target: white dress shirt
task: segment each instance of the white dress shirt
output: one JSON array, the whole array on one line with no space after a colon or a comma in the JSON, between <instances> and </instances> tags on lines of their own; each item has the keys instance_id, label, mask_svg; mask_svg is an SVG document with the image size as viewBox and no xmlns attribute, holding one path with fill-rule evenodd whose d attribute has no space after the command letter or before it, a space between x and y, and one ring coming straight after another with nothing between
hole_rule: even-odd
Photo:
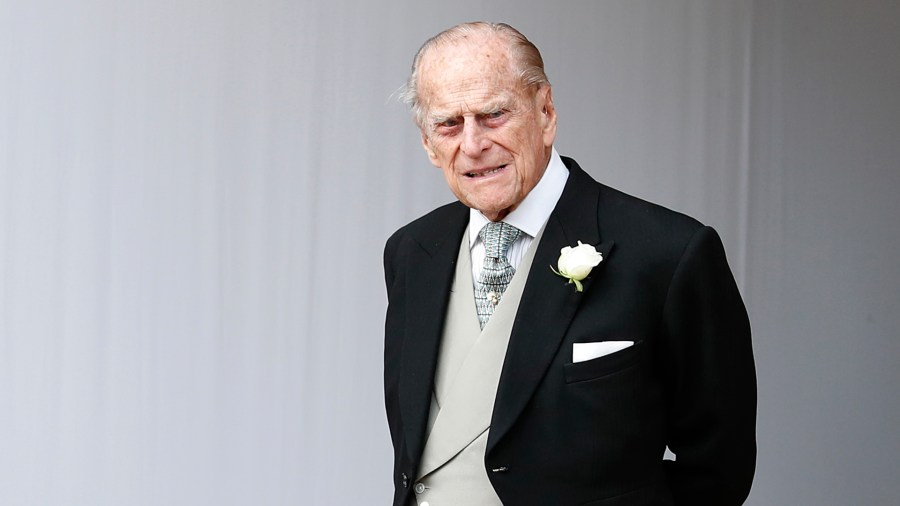
<instances>
[{"instance_id":1,"label":"white dress shirt","mask_svg":"<svg viewBox=\"0 0 900 506\"><path fill-rule=\"evenodd\" d=\"M510 224L522 232L507 252L506 256L512 266L516 269L535 237L548 220L562 193L568 177L568 171L554 147L547 168L536 186L529 192L521 203L501 221ZM478 234L489 221L481 212L475 209L470 209L469 236L473 281L477 282L481 273L485 256L485 247Z\"/></svg>"}]
</instances>

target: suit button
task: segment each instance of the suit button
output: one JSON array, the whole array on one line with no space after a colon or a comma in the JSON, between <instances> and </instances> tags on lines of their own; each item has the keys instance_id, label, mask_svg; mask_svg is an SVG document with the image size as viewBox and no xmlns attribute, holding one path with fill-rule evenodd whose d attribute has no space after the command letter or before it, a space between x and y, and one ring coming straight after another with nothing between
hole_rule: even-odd
<instances>
[{"instance_id":1,"label":"suit button","mask_svg":"<svg viewBox=\"0 0 900 506\"><path fill-rule=\"evenodd\" d=\"M421 502L419 506L430 506L428 502L426 501L422 502Z\"/></svg>"},{"instance_id":2,"label":"suit button","mask_svg":"<svg viewBox=\"0 0 900 506\"><path fill-rule=\"evenodd\" d=\"M422 483L418 483L415 485L415 489L414 489L417 494L421 494L425 492L426 488L424 484Z\"/></svg>"}]
</instances>

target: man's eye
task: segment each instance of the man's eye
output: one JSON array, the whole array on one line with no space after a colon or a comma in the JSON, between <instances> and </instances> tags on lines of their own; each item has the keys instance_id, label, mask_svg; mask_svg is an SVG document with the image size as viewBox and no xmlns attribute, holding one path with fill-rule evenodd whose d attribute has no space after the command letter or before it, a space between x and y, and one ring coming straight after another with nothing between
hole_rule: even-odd
<instances>
[{"instance_id":1,"label":"man's eye","mask_svg":"<svg viewBox=\"0 0 900 506\"><path fill-rule=\"evenodd\" d=\"M455 119L448 119L441 122L436 125L440 128L451 128L456 126L459 124L459 120L454 118Z\"/></svg>"},{"instance_id":2,"label":"man's eye","mask_svg":"<svg viewBox=\"0 0 900 506\"><path fill-rule=\"evenodd\" d=\"M495 111L488 114L486 116L490 119L496 119L502 117L505 111L499 110L501 111Z\"/></svg>"}]
</instances>

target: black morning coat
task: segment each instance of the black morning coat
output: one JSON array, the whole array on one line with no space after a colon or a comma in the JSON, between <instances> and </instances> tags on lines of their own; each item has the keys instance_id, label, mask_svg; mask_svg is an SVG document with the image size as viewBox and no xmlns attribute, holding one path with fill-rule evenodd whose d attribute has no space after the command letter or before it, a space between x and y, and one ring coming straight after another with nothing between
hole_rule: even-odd
<instances>
[{"instance_id":1,"label":"black morning coat","mask_svg":"<svg viewBox=\"0 0 900 506\"><path fill-rule=\"evenodd\" d=\"M493 487L505 506L738 505L747 497L755 470L756 383L748 317L717 232L693 219L597 183L571 159L562 158L570 171L565 189L549 219L539 244L515 319L495 401L484 464ZM383 256L389 303L385 328L384 373L386 410L394 451L394 506L408 506L426 438L426 428L441 335L460 241L468 222L468 208L457 202L439 208L397 231L388 241ZM553 272L562 247L580 242L595 245L605 258L584 281L582 293ZM573 342L634 341L634 346L591 361L572 363ZM675 462L662 459L667 445L678 456Z\"/></svg>"}]
</instances>

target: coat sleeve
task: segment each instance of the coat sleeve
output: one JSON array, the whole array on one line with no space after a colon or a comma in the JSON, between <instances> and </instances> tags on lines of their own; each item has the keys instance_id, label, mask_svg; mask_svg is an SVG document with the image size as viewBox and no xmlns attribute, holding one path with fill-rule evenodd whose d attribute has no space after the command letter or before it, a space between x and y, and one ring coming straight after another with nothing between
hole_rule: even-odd
<instances>
[{"instance_id":1,"label":"coat sleeve","mask_svg":"<svg viewBox=\"0 0 900 506\"><path fill-rule=\"evenodd\" d=\"M677 505L709 504L726 505L741 505L749 493L755 469L756 453L756 381L748 315L727 262L721 239L711 227L702 227L696 232L685 249L671 280L663 313L665 336L662 356L666 386L667 420L667 445L677 457L674 462L666 462L666 475Z\"/></svg>"},{"instance_id":2,"label":"coat sleeve","mask_svg":"<svg viewBox=\"0 0 900 506\"><path fill-rule=\"evenodd\" d=\"M385 401L392 441L396 452L398 448L400 436L396 420L398 419L399 403L397 390L400 352L403 337L402 320L402 301L398 293L399 276L398 267L399 246L402 241L402 231L398 231L388 239L384 251L383 261L388 302L385 323L384 360L384 368L383 372Z\"/></svg>"}]
</instances>

